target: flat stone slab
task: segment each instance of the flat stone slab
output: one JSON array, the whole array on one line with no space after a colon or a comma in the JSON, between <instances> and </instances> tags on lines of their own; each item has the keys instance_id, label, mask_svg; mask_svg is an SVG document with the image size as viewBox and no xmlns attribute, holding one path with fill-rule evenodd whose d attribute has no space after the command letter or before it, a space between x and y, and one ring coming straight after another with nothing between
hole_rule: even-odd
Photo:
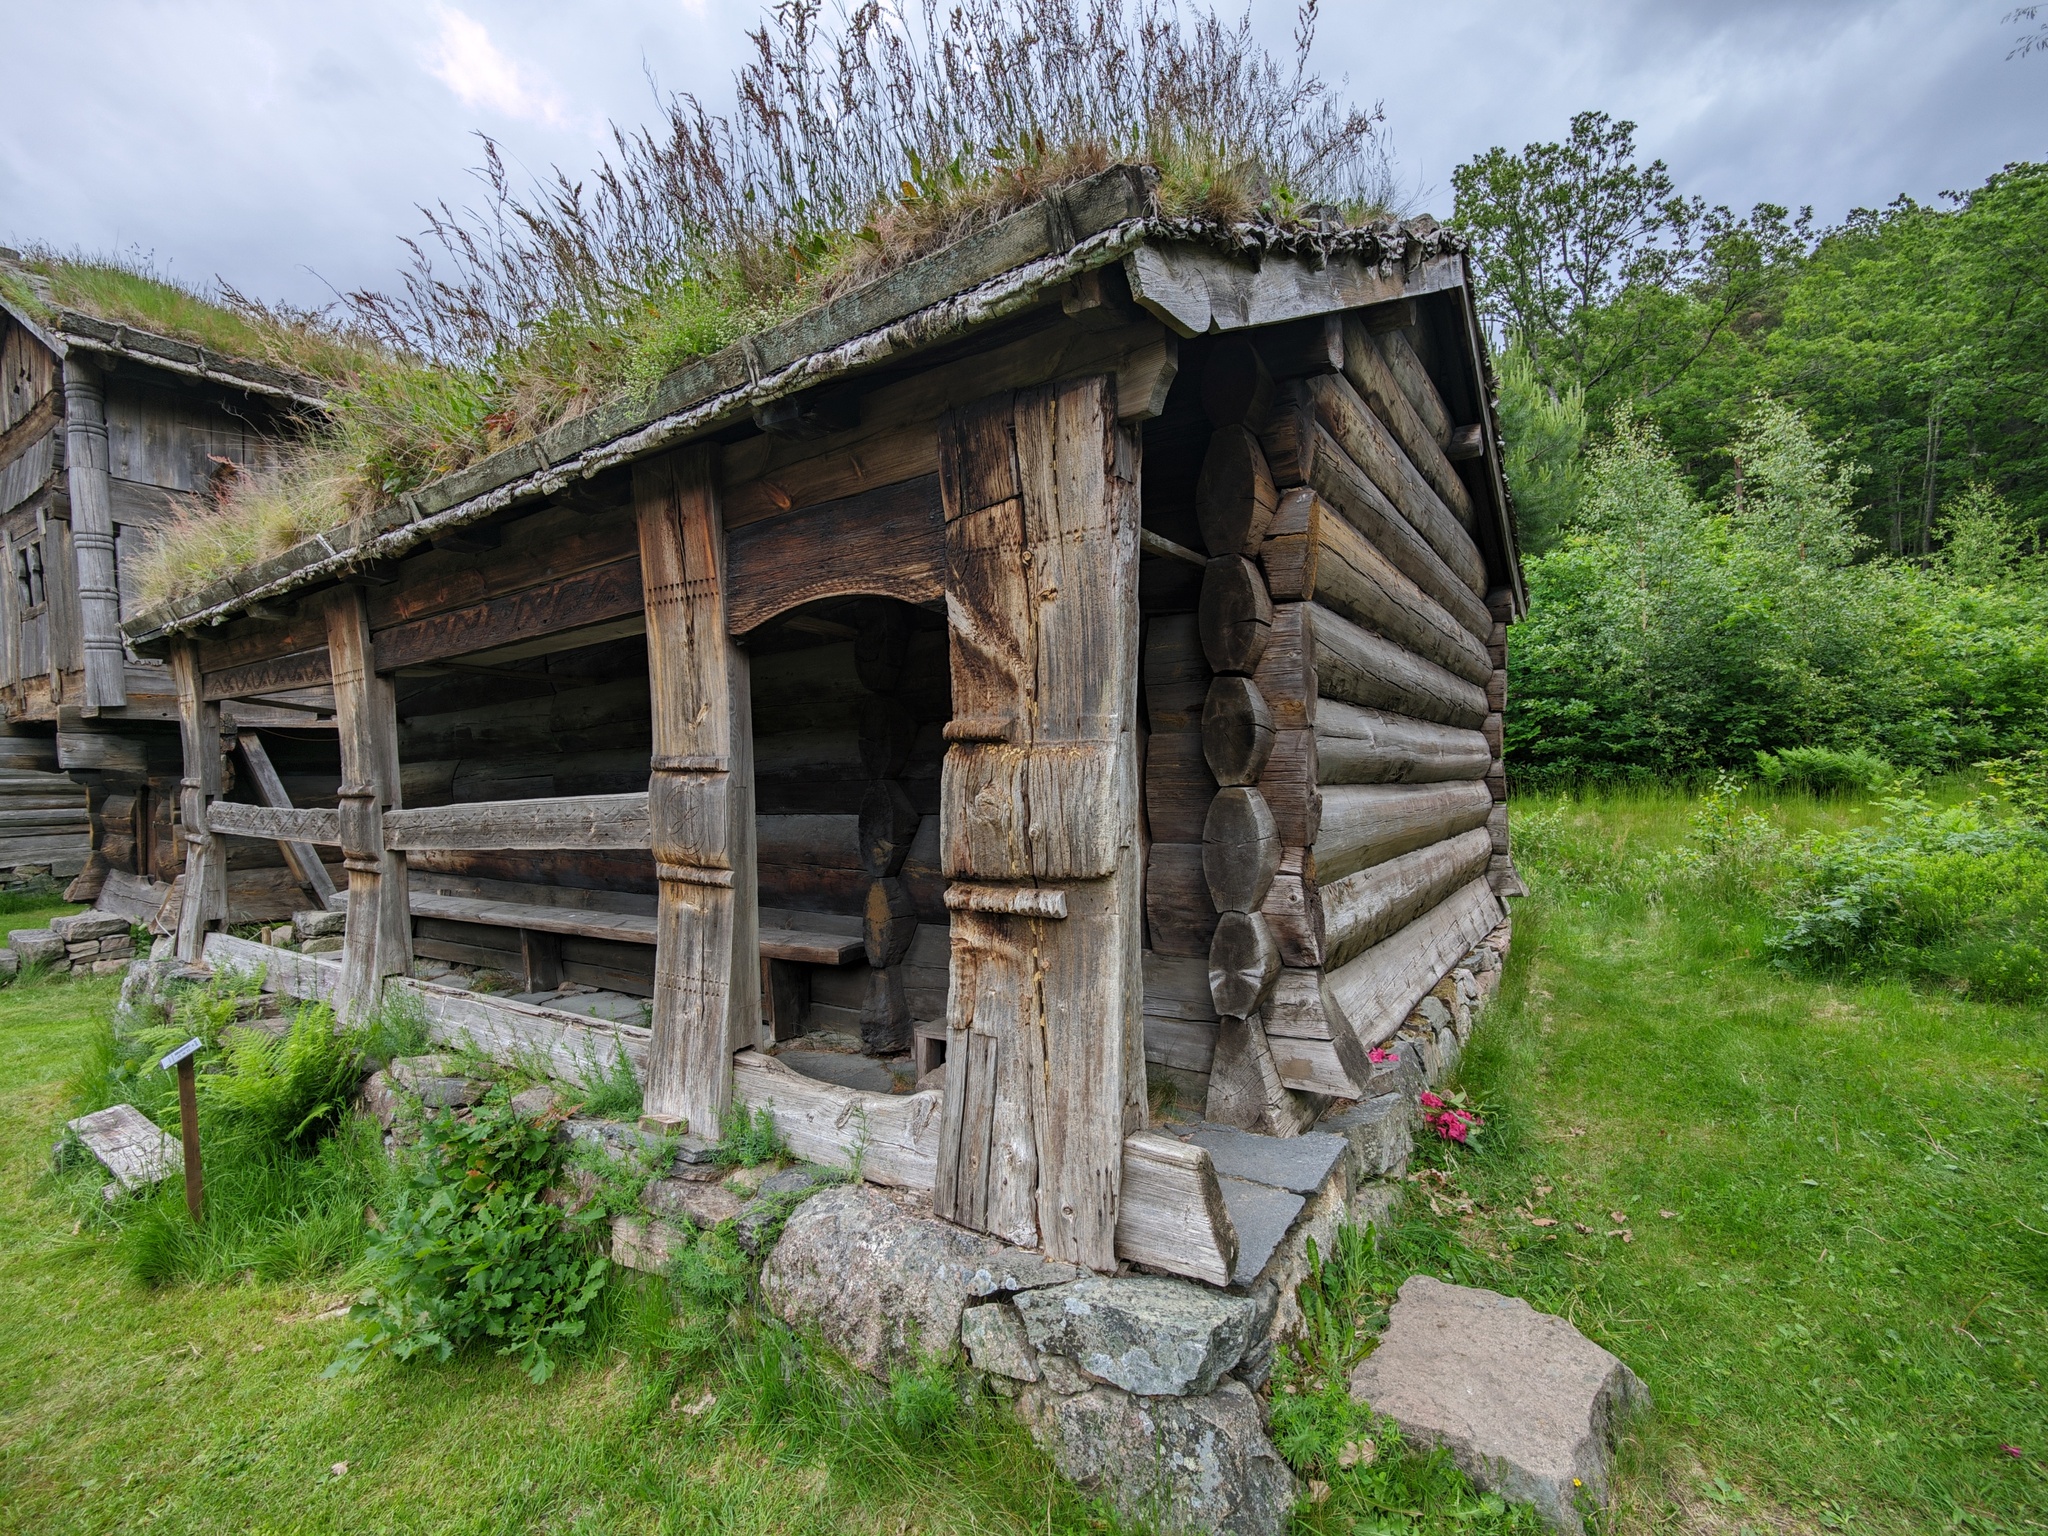
<instances>
[{"instance_id":1,"label":"flat stone slab","mask_svg":"<svg viewBox=\"0 0 2048 1536\"><path fill-rule=\"evenodd\" d=\"M1219 1188L1239 1240L1239 1252L1231 1283L1238 1285L1249 1285L1263 1272L1307 1201L1302 1195L1241 1178L1219 1177Z\"/></svg>"},{"instance_id":2,"label":"flat stone slab","mask_svg":"<svg viewBox=\"0 0 2048 1536\"><path fill-rule=\"evenodd\" d=\"M1343 1136L1313 1132L1288 1138L1263 1135L1228 1126L1203 1124L1187 1139L1209 1151L1218 1177L1236 1177L1310 1196L1319 1191L1347 1148Z\"/></svg>"},{"instance_id":3,"label":"flat stone slab","mask_svg":"<svg viewBox=\"0 0 2048 1536\"><path fill-rule=\"evenodd\" d=\"M37 961L56 962L67 959L66 942L48 929L33 930L9 930L8 935L8 947L18 955L22 963L32 963Z\"/></svg>"},{"instance_id":4,"label":"flat stone slab","mask_svg":"<svg viewBox=\"0 0 2048 1536\"><path fill-rule=\"evenodd\" d=\"M49 926L51 932L70 944L102 940L111 937L127 937L130 933L130 920L124 917L96 910L53 919Z\"/></svg>"},{"instance_id":5,"label":"flat stone slab","mask_svg":"<svg viewBox=\"0 0 2048 1536\"><path fill-rule=\"evenodd\" d=\"M106 1186L102 1195L110 1201L124 1192L145 1188L169 1176L182 1163L179 1142L130 1105L120 1104L68 1121L65 1129L113 1175L113 1182Z\"/></svg>"},{"instance_id":6,"label":"flat stone slab","mask_svg":"<svg viewBox=\"0 0 2048 1536\"><path fill-rule=\"evenodd\" d=\"M1649 1392L1626 1365L1561 1318L1536 1311L1521 1300L1416 1275L1404 1282L1378 1348L1351 1373L1351 1396L1395 1420L1406 1438L1419 1446L1442 1445L1478 1486L1533 1505L1551 1526L1576 1535L1584 1530L1580 1511L1604 1504L1617 1422L1627 1413L1650 1406Z\"/></svg>"},{"instance_id":7,"label":"flat stone slab","mask_svg":"<svg viewBox=\"0 0 2048 1536\"><path fill-rule=\"evenodd\" d=\"M1359 1159L1358 1174L1371 1179L1403 1171L1413 1148L1414 1095L1390 1093L1358 1102L1346 1110L1323 1117L1316 1129L1346 1138Z\"/></svg>"},{"instance_id":8,"label":"flat stone slab","mask_svg":"<svg viewBox=\"0 0 2048 1536\"><path fill-rule=\"evenodd\" d=\"M1081 1270L913 1212L864 1185L843 1185L819 1191L796 1209L764 1264L760 1285L764 1298L781 1319L797 1327L816 1326L827 1343L863 1369L885 1380L894 1366L915 1367L924 1356L949 1350L959 1342L962 1312L973 1302L1078 1280Z\"/></svg>"},{"instance_id":9,"label":"flat stone slab","mask_svg":"<svg viewBox=\"0 0 2048 1536\"><path fill-rule=\"evenodd\" d=\"M1228 1296L1190 1282L1148 1277L1106 1278L1088 1277L1071 1284L1021 1293L1014 1301L1033 1348L1070 1359L1090 1376L1142 1396L1197 1396L1209 1393L1244 1354L1258 1306L1249 1298Z\"/></svg>"}]
</instances>

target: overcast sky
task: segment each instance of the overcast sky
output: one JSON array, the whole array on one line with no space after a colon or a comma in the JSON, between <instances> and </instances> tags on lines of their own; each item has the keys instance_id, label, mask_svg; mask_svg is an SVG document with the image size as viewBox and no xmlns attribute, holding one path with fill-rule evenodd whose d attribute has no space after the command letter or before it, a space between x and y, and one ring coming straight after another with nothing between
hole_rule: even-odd
<instances>
[{"instance_id":1,"label":"overcast sky","mask_svg":"<svg viewBox=\"0 0 2048 1536\"><path fill-rule=\"evenodd\" d=\"M266 0L0 0L0 56L13 61L0 128L0 241L143 253L191 282L220 277L263 296L320 304L335 289L388 284L422 202L466 197L480 129L531 170L588 168L605 148L607 119L635 125L654 114L649 78L721 106L758 4L737 0L465 0L461 4ZM1330 0L1315 57L1326 76L1348 76L1354 97L1383 100L1402 175L1430 211L1448 212L1450 169L1487 146L1561 137L1573 111L1594 106L1637 121L1644 156L1662 156L1682 189L1745 208L1758 200L1814 205L1824 221L1906 192L1922 199L1976 184L2009 160L2048 158L2048 54L2006 59L2021 30L2002 21L2013 0L1439 0L1436 5ZM1260 29L1285 48L1292 9L1258 0Z\"/></svg>"}]
</instances>

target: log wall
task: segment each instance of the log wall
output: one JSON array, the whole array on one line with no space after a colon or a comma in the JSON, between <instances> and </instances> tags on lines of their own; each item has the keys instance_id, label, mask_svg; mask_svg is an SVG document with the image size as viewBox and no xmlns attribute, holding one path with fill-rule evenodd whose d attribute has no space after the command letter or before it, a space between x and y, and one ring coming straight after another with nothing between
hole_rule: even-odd
<instances>
[{"instance_id":1,"label":"log wall","mask_svg":"<svg viewBox=\"0 0 2048 1536\"><path fill-rule=\"evenodd\" d=\"M1211 1118L1285 1134L1305 1095L1356 1095L1370 1074L1367 1053L1502 915L1497 893L1510 889L1501 735L1509 593L1491 588L1469 491L1444 451L1455 424L1400 325L1375 327L1373 311L1227 337L1194 358L1147 438L1146 524L1201 559L1200 573L1164 570L1148 585L1144 661L1148 738L1144 782L1147 829L1147 1059L1193 1078ZM1196 470L1151 476L1161 449Z\"/></svg>"}]
</instances>

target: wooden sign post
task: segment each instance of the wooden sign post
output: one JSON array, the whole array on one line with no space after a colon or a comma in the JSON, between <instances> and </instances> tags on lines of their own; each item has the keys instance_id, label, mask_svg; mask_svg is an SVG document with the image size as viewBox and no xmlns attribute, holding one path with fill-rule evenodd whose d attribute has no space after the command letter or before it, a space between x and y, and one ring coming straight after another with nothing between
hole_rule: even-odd
<instances>
[{"instance_id":1,"label":"wooden sign post","mask_svg":"<svg viewBox=\"0 0 2048 1536\"><path fill-rule=\"evenodd\" d=\"M185 1189L188 1210L195 1223L201 1221L203 1206L202 1177L196 1095L196 1071L193 1059L204 1043L200 1037L194 1037L161 1059L160 1066L166 1070L176 1069L178 1079Z\"/></svg>"}]
</instances>

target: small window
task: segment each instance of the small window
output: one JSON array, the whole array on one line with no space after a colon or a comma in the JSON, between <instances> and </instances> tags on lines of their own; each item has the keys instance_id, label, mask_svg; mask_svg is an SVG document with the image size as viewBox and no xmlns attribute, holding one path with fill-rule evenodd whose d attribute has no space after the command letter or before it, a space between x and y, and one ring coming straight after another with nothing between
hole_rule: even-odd
<instances>
[{"instance_id":1,"label":"small window","mask_svg":"<svg viewBox=\"0 0 2048 1536\"><path fill-rule=\"evenodd\" d=\"M18 597L25 615L39 611L44 605L46 598L42 544L39 539L28 543L17 551L15 578L17 583Z\"/></svg>"}]
</instances>

